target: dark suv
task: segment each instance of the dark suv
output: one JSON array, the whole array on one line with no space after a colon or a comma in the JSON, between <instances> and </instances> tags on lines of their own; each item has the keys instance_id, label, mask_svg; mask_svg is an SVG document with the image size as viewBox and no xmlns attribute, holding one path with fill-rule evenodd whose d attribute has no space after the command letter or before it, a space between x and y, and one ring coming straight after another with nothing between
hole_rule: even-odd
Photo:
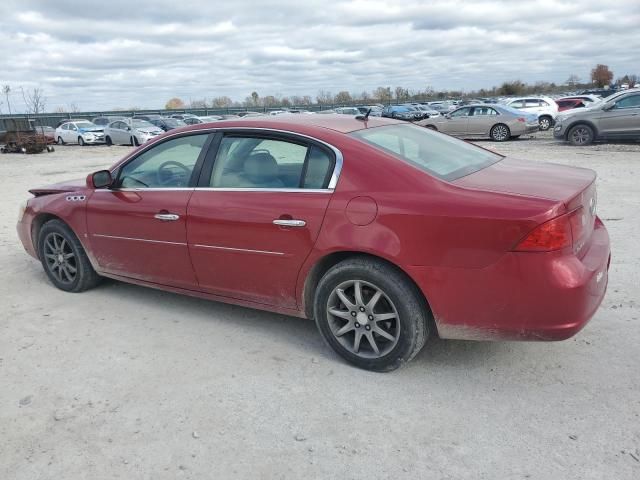
<instances>
[{"instance_id":1,"label":"dark suv","mask_svg":"<svg viewBox=\"0 0 640 480\"><path fill-rule=\"evenodd\" d=\"M560 113L556 119L554 138L567 141L573 145L580 146L588 145L597 140L619 139L640 140L640 88L619 92L589 106Z\"/></svg>"}]
</instances>

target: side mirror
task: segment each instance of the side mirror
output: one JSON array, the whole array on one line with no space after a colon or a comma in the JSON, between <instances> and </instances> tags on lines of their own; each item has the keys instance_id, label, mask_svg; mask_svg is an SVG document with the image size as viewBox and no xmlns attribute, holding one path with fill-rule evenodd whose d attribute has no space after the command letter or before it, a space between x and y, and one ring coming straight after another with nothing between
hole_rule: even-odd
<instances>
[{"instance_id":1,"label":"side mirror","mask_svg":"<svg viewBox=\"0 0 640 480\"><path fill-rule=\"evenodd\" d=\"M604 111L608 111L612 110L615 106L615 103L609 103L611 104L606 104L602 106L602 110Z\"/></svg>"},{"instance_id":2,"label":"side mirror","mask_svg":"<svg viewBox=\"0 0 640 480\"><path fill-rule=\"evenodd\" d=\"M126 130L129 131L131 131L131 127L129 126L127 126Z\"/></svg>"},{"instance_id":3,"label":"side mirror","mask_svg":"<svg viewBox=\"0 0 640 480\"><path fill-rule=\"evenodd\" d=\"M112 185L113 179L110 170L100 170L89 175L88 180L89 187L97 189L106 188Z\"/></svg>"},{"instance_id":4,"label":"side mirror","mask_svg":"<svg viewBox=\"0 0 640 480\"><path fill-rule=\"evenodd\" d=\"M450 113L447 113L443 116L447 119L451 119L452 118Z\"/></svg>"}]
</instances>

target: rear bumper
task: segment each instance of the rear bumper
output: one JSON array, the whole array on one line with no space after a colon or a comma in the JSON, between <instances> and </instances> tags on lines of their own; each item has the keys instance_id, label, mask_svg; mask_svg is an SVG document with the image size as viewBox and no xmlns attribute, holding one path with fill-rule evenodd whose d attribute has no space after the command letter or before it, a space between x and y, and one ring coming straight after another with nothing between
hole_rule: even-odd
<instances>
[{"instance_id":1,"label":"rear bumper","mask_svg":"<svg viewBox=\"0 0 640 480\"><path fill-rule=\"evenodd\" d=\"M408 267L407 270L421 288L429 302L434 316L439 335L443 338L478 340L564 340L574 335L583 328L595 313L604 297L608 281L608 270L610 259L610 245L608 233L601 222L597 221L589 249L582 258L560 252L538 253L509 252L494 265L483 269Z\"/></svg>"}]
</instances>

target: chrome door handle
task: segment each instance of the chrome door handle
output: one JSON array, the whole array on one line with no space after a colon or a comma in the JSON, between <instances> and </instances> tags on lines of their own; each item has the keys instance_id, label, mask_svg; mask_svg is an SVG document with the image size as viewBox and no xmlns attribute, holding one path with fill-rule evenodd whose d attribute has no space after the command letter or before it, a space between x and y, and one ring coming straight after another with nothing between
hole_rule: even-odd
<instances>
[{"instance_id":1,"label":"chrome door handle","mask_svg":"<svg viewBox=\"0 0 640 480\"><path fill-rule=\"evenodd\" d=\"M154 215L154 219L155 218L162 221L174 221L179 220L180 216L176 214L164 213L159 213Z\"/></svg>"},{"instance_id":2,"label":"chrome door handle","mask_svg":"<svg viewBox=\"0 0 640 480\"><path fill-rule=\"evenodd\" d=\"M302 227L306 226L306 221L302 220L288 219L275 219L277 220L273 220L273 224L280 226L291 227Z\"/></svg>"}]
</instances>

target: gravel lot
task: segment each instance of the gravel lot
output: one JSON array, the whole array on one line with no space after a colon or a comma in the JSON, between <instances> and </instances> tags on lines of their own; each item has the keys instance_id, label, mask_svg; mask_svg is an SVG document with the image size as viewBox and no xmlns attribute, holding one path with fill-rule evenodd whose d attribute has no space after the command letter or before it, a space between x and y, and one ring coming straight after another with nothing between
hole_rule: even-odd
<instances>
[{"instance_id":1,"label":"gravel lot","mask_svg":"<svg viewBox=\"0 0 640 480\"><path fill-rule=\"evenodd\" d=\"M571 340L557 343L486 343L432 340L409 366L390 374L368 373L346 365L324 345L312 322L111 282L83 294L67 294L50 286L40 265L23 251L14 229L18 207L31 187L82 176L109 165L128 151L128 147L57 147L55 154L0 156L0 175L7 198L1 203L0 356L0 479L21 479L330 478L541 479L640 479L640 335L639 322L640 246L640 144L601 145L578 149L555 143L548 133L503 144L479 142L482 146L524 158L590 167L599 175L599 212L611 234L613 250L609 289L601 309L583 331Z\"/></svg>"}]
</instances>

